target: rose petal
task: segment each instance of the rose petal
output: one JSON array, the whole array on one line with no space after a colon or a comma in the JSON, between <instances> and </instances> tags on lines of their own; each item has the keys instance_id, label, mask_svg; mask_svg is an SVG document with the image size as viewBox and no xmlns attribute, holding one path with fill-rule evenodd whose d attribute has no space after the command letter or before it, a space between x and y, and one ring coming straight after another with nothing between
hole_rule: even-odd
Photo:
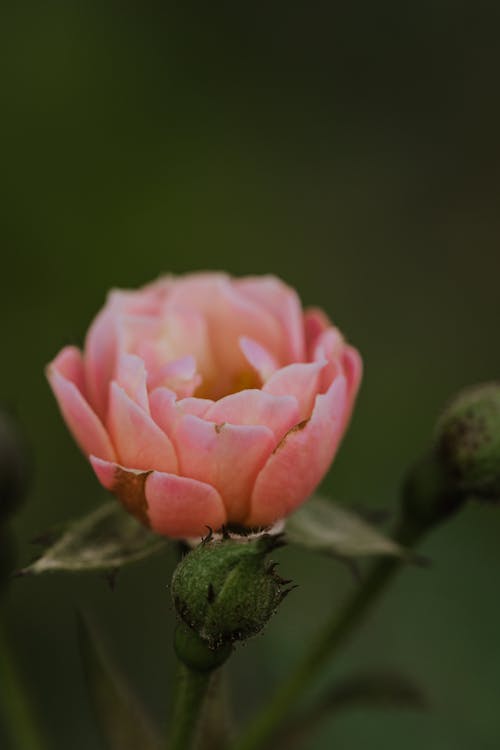
<instances>
[{"instance_id":1,"label":"rose petal","mask_svg":"<svg viewBox=\"0 0 500 750\"><path fill-rule=\"evenodd\" d=\"M297 400L289 395L272 395L256 389L248 389L225 397L217 401L206 411L204 418L209 421L217 423L230 423L236 425L263 425L272 429L278 441L288 430L300 420Z\"/></svg>"},{"instance_id":2,"label":"rose petal","mask_svg":"<svg viewBox=\"0 0 500 750\"><path fill-rule=\"evenodd\" d=\"M210 484L217 489L223 500L230 521L237 523L242 521L248 511L248 504L255 478L274 448L276 439L272 431L263 426L216 424L188 414L179 419L173 438L179 461L179 473Z\"/></svg>"},{"instance_id":3,"label":"rose petal","mask_svg":"<svg viewBox=\"0 0 500 750\"><path fill-rule=\"evenodd\" d=\"M84 358L87 390L90 403L98 415L102 419L106 417L110 381L114 374L117 350L117 323L115 314L110 308L105 308L94 320L86 336L84 351Z\"/></svg>"},{"instance_id":4,"label":"rose petal","mask_svg":"<svg viewBox=\"0 0 500 750\"><path fill-rule=\"evenodd\" d=\"M289 432L274 452L256 479L251 501L250 512L244 522L250 526L266 526L287 515L314 491L328 469L335 453L344 428L347 399L345 378L339 375L328 391L318 396L310 420Z\"/></svg>"},{"instance_id":5,"label":"rose petal","mask_svg":"<svg viewBox=\"0 0 500 750\"><path fill-rule=\"evenodd\" d=\"M200 417L204 417L207 411L214 403L211 399L207 399L194 397L186 397L188 398L181 399L177 401L177 407L182 413L189 414Z\"/></svg>"},{"instance_id":6,"label":"rose petal","mask_svg":"<svg viewBox=\"0 0 500 750\"><path fill-rule=\"evenodd\" d=\"M318 308L308 308L304 314L304 328L305 334L307 355L308 359L313 359L313 352L319 336L323 331L333 326L332 323L324 311Z\"/></svg>"},{"instance_id":7,"label":"rose petal","mask_svg":"<svg viewBox=\"0 0 500 750\"><path fill-rule=\"evenodd\" d=\"M58 372L67 380L73 383L84 397L86 397L86 392L85 373L82 355L81 351L77 347L71 346L65 346L48 367L52 368Z\"/></svg>"},{"instance_id":8,"label":"rose petal","mask_svg":"<svg viewBox=\"0 0 500 750\"><path fill-rule=\"evenodd\" d=\"M160 534L175 538L198 537L206 536L208 529L218 530L228 521L222 498L215 488L205 483L193 479L160 472L154 472L147 478L145 486L149 521L153 530Z\"/></svg>"},{"instance_id":9,"label":"rose petal","mask_svg":"<svg viewBox=\"0 0 500 750\"><path fill-rule=\"evenodd\" d=\"M116 379L117 383L137 405L149 414L149 407L148 394L146 384L146 379L147 375L144 363L142 359L135 355L129 354L121 354L118 359Z\"/></svg>"},{"instance_id":10,"label":"rose petal","mask_svg":"<svg viewBox=\"0 0 500 750\"><path fill-rule=\"evenodd\" d=\"M137 405L117 383L111 383L108 423L109 429L120 461L123 465L134 469L145 470L177 471L177 461L175 451L171 442L167 436L147 413Z\"/></svg>"},{"instance_id":11,"label":"rose petal","mask_svg":"<svg viewBox=\"0 0 500 750\"><path fill-rule=\"evenodd\" d=\"M267 309L280 323L286 336L287 346L285 363L305 360L305 347L302 306L299 298L296 292L279 278L269 275L270 276L250 277L235 280L233 284L239 291L243 291L254 303Z\"/></svg>"},{"instance_id":12,"label":"rose petal","mask_svg":"<svg viewBox=\"0 0 500 750\"><path fill-rule=\"evenodd\" d=\"M47 377L58 402L62 414L76 441L86 455L93 454L105 459L115 460L115 453L110 438L100 420L82 395L75 384L64 377L52 366L48 366L47 371Z\"/></svg>"},{"instance_id":13,"label":"rose petal","mask_svg":"<svg viewBox=\"0 0 500 750\"><path fill-rule=\"evenodd\" d=\"M279 367L278 363L271 353L264 347L257 342L247 337L241 337L239 340L240 347L245 357L249 363L257 373L264 384L268 379Z\"/></svg>"},{"instance_id":14,"label":"rose petal","mask_svg":"<svg viewBox=\"0 0 500 750\"><path fill-rule=\"evenodd\" d=\"M350 419L362 377L363 369L363 365L361 357L358 351L353 346L346 346L343 356L343 368L347 383L347 399L348 403L345 418L346 426Z\"/></svg>"},{"instance_id":15,"label":"rose petal","mask_svg":"<svg viewBox=\"0 0 500 750\"><path fill-rule=\"evenodd\" d=\"M343 356L343 365L345 374L346 376L349 396L353 401L357 393L362 379L363 365L361 357L358 351L353 346L346 346Z\"/></svg>"},{"instance_id":16,"label":"rose petal","mask_svg":"<svg viewBox=\"0 0 500 750\"><path fill-rule=\"evenodd\" d=\"M340 331L335 327L329 327L320 334L315 344L313 355L313 360L317 361L328 360L333 360L338 358L342 354L344 346L344 340Z\"/></svg>"},{"instance_id":17,"label":"rose petal","mask_svg":"<svg viewBox=\"0 0 500 750\"><path fill-rule=\"evenodd\" d=\"M263 387L263 391L277 396L287 394L294 396L299 406L299 416L298 421L308 418L311 414L316 396L319 390L321 374L326 364L325 360L311 363L296 363L280 369L271 377Z\"/></svg>"},{"instance_id":18,"label":"rose petal","mask_svg":"<svg viewBox=\"0 0 500 750\"><path fill-rule=\"evenodd\" d=\"M165 434L171 438L176 424L180 416L176 401L176 394L168 388L160 387L151 392L149 397L151 414L153 420Z\"/></svg>"},{"instance_id":19,"label":"rose petal","mask_svg":"<svg viewBox=\"0 0 500 750\"><path fill-rule=\"evenodd\" d=\"M216 366L215 379L207 384L202 393L216 398L239 389L242 375L248 371L248 363L239 346L239 341L242 336L256 340L274 354L280 361L287 356L287 343L278 320L262 305L258 305L232 285L228 277L222 274L197 274L188 278L180 279L175 287L169 300L169 304L194 308L202 314L208 323L208 329Z\"/></svg>"},{"instance_id":20,"label":"rose petal","mask_svg":"<svg viewBox=\"0 0 500 750\"><path fill-rule=\"evenodd\" d=\"M189 355L165 364L151 374L148 380L149 388L165 387L176 392L178 397L183 398L191 396L202 381L201 377L196 370L196 362L193 356Z\"/></svg>"},{"instance_id":21,"label":"rose petal","mask_svg":"<svg viewBox=\"0 0 500 750\"><path fill-rule=\"evenodd\" d=\"M91 463L101 484L116 495L125 508L156 533L175 538L204 536L209 528L216 530L226 523L226 513L220 496L214 488L199 481L162 472L144 472L130 470L115 463L107 462L91 456Z\"/></svg>"}]
</instances>

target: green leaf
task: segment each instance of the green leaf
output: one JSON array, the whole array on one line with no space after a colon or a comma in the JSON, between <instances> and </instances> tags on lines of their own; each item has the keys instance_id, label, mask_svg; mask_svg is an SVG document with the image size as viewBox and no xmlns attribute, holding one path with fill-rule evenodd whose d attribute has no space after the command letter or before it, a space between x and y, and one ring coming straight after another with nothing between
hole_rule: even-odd
<instances>
[{"instance_id":1,"label":"green leaf","mask_svg":"<svg viewBox=\"0 0 500 750\"><path fill-rule=\"evenodd\" d=\"M410 554L400 545L386 536L354 512L316 495L286 520L285 533L289 541L304 547L342 557L358 557L370 555L386 555L400 557L406 557Z\"/></svg>"},{"instance_id":2,"label":"green leaf","mask_svg":"<svg viewBox=\"0 0 500 750\"><path fill-rule=\"evenodd\" d=\"M89 694L102 735L109 750L160 750L162 743L159 735L138 699L124 678L112 663L95 631L81 613L78 617L78 641Z\"/></svg>"},{"instance_id":3,"label":"green leaf","mask_svg":"<svg viewBox=\"0 0 500 750\"><path fill-rule=\"evenodd\" d=\"M314 705L290 722L280 733L274 746L288 750L293 750L303 744L312 731L322 722L330 718L339 711L357 709L393 709L424 710L429 707L428 699L420 688L409 678L396 672L384 670L380 671L362 673L348 678L336 684L324 693Z\"/></svg>"},{"instance_id":4,"label":"green leaf","mask_svg":"<svg viewBox=\"0 0 500 750\"><path fill-rule=\"evenodd\" d=\"M148 530L122 509L119 503L113 500L104 504L80 520L68 524L57 539L32 563L20 571L19 575L44 573L50 571L113 571L129 563L137 561L165 548L167 541Z\"/></svg>"}]
</instances>

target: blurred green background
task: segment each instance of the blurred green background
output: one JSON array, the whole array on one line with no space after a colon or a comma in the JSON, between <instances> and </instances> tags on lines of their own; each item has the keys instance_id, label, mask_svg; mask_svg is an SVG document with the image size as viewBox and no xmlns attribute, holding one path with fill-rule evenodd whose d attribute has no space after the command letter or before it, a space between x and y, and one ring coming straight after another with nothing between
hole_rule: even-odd
<instances>
[{"instance_id":1,"label":"blurred green background","mask_svg":"<svg viewBox=\"0 0 500 750\"><path fill-rule=\"evenodd\" d=\"M79 343L110 286L138 286L163 272L221 268L237 274L273 272L298 288L305 304L321 304L364 354L366 375L352 427L324 487L340 501L376 508L394 508L401 474L429 440L438 409L462 385L499 377L500 267L500 107L498 102L500 6L494 2L328 3L213 4L93 2L4 2L1 13L2 169L1 400L16 411L31 442L36 466L29 501L15 523L20 562L34 554L28 540L42 530L94 507L102 497L93 474L66 431L43 375L43 367L65 343ZM500 745L500 601L500 510L492 507L471 507L430 537L421 550L433 560L432 568L407 570L327 674L346 675L356 667L387 666L404 671L426 688L432 707L429 713L355 711L331 719L309 740L309 750L422 750L496 750ZM30 690L54 750L101 748L85 691L76 643L75 612L81 605L96 613L115 655L157 717L164 721L172 691L171 614L168 586L173 557L153 559L121 573L113 594L101 578L59 576L15 581L1 607ZM244 718L262 701L327 615L356 584L339 563L288 550L281 555L282 569L300 584L262 637L239 649L231 664L236 712Z\"/></svg>"}]
</instances>

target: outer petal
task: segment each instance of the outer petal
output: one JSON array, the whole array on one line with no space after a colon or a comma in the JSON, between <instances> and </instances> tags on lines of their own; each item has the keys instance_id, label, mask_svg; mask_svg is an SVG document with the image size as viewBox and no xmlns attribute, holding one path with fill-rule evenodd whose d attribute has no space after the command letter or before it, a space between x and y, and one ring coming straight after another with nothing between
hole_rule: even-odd
<instances>
[{"instance_id":1,"label":"outer petal","mask_svg":"<svg viewBox=\"0 0 500 750\"><path fill-rule=\"evenodd\" d=\"M177 471L177 461L175 451L171 442L167 436L146 412L137 405L115 382L111 384L108 425L121 464L135 469L144 470Z\"/></svg>"},{"instance_id":2,"label":"outer petal","mask_svg":"<svg viewBox=\"0 0 500 750\"><path fill-rule=\"evenodd\" d=\"M57 400L62 414L76 441L86 455L93 454L108 460L115 460L115 453L111 441L101 422L75 385L60 374L52 365L47 368L47 376Z\"/></svg>"},{"instance_id":3,"label":"outer petal","mask_svg":"<svg viewBox=\"0 0 500 750\"><path fill-rule=\"evenodd\" d=\"M205 536L208 528L217 530L227 522L227 516L221 496L212 486L194 479L177 476L160 472L153 472L146 481L146 496L149 521L153 530L160 534L176 538Z\"/></svg>"},{"instance_id":4,"label":"outer petal","mask_svg":"<svg viewBox=\"0 0 500 750\"><path fill-rule=\"evenodd\" d=\"M348 393L351 400L353 401L359 389L361 381L363 369L363 365L361 357L358 351L353 346L346 346L343 357L343 366L347 381Z\"/></svg>"},{"instance_id":5,"label":"outer petal","mask_svg":"<svg viewBox=\"0 0 500 750\"><path fill-rule=\"evenodd\" d=\"M328 391L318 397L310 420L289 432L274 452L257 478L252 496L250 512L244 522L250 526L266 526L287 515L307 498L314 490L330 466L343 432L347 402L346 381L343 376L338 376Z\"/></svg>"},{"instance_id":6,"label":"outer petal","mask_svg":"<svg viewBox=\"0 0 500 750\"><path fill-rule=\"evenodd\" d=\"M353 346L347 346L343 355L343 368L347 381L347 394L348 406L346 412L346 425L351 416L355 401L358 392L362 377L363 365L361 357L358 351Z\"/></svg>"},{"instance_id":7,"label":"outer petal","mask_svg":"<svg viewBox=\"0 0 500 750\"><path fill-rule=\"evenodd\" d=\"M114 463L103 461L92 456L91 463L101 484L116 495L127 510L157 533L167 536L181 538L206 535L207 527L219 529L227 520L221 497L213 487L195 480L161 472L140 472L127 469Z\"/></svg>"},{"instance_id":8,"label":"outer petal","mask_svg":"<svg viewBox=\"0 0 500 750\"><path fill-rule=\"evenodd\" d=\"M96 317L89 330L85 341L84 356L87 390L90 403L101 419L105 419L107 408L109 383L114 374L117 351L117 341L116 314L110 309L105 307Z\"/></svg>"},{"instance_id":9,"label":"outer petal","mask_svg":"<svg viewBox=\"0 0 500 750\"><path fill-rule=\"evenodd\" d=\"M73 346L65 346L59 353L49 366L61 374L67 380L73 383L84 397L86 396L86 389L84 365L82 355L79 349Z\"/></svg>"},{"instance_id":10,"label":"outer petal","mask_svg":"<svg viewBox=\"0 0 500 750\"><path fill-rule=\"evenodd\" d=\"M345 348L345 343L341 333L336 327L330 327L322 332L318 337L314 348L313 357L314 361L328 361L328 365L324 369L321 377L320 388L323 392L327 390L336 377L342 370L342 359Z\"/></svg>"},{"instance_id":11,"label":"outer petal","mask_svg":"<svg viewBox=\"0 0 500 750\"><path fill-rule=\"evenodd\" d=\"M304 314L304 326L306 343L307 355L308 359L312 359L315 345L319 336L323 331L332 326L332 323L324 311L318 308L308 308Z\"/></svg>"},{"instance_id":12,"label":"outer petal","mask_svg":"<svg viewBox=\"0 0 500 750\"><path fill-rule=\"evenodd\" d=\"M229 521L237 523L243 521L248 511L248 505L254 481L276 444L276 438L269 428L262 426L248 426L225 424L216 424L188 414L179 419L173 438L179 461L179 473L209 484L216 488L223 499Z\"/></svg>"},{"instance_id":13,"label":"outer petal","mask_svg":"<svg viewBox=\"0 0 500 750\"><path fill-rule=\"evenodd\" d=\"M264 392L275 395L288 394L294 396L299 405L300 415L298 421L305 419L311 415L315 399L320 387L321 374L327 364L325 360L311 363L296 363L280 369L271 377L263 387Z\"/></svg>"},{"instance_id":14,"label":"outer petal","mask_svg":"<svg viewBox=\"0 0 500 750\"><path fill-rule=\"evenodd\" d=\"M256 389L249 389L232 394L217 401L206 411L204 418L214 423L228 423L236 425L263 425L269 427L274 433L278 441L292 427L300 421L297 400L290 395L272 395Z\"/></svg>"}]
</instances>

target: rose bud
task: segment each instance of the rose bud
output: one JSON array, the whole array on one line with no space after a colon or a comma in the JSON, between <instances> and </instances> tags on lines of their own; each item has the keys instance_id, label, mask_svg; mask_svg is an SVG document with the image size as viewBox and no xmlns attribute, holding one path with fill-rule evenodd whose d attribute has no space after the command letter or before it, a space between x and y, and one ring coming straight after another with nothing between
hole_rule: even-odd
<instances>
[{"instance_id":1,"label":"rose bud","mask_svg":"<svg viewBox=\"0 0 500 750\"><path fill-rule=\"evenodd\" d=\"M437 450L449 481L459 494L489 501L500 501L500 383L487 383L468 388L458 395L446 409L438 425Z\"/></svg>"},{"instance_id":2,"label":"rose bud","mask_svg":"<svg viewBox=\"0 0 500 750\"><path fill-rule=\"evenodd\" d=\"M348 424L361 377L361 358L320 310L303 311L296 292L272 276L233 279L222 273L205 273L165 278L135 291L113 291L87 333L83 353L73 346L65 347L48 367L48 377L64 417L77 442L89 458L100 482L118 497L126 509L159 534L179 538L205 535L207 526L216 530L231 523L248 527L266 527L289 514L310 496L329 468Z\"/></svg>"},{"instance_id":3,"label":"rose bud","mask_svg":"<svg viewBox=\"0 0 500 750\"><path fill-rule=\"evenodd\" d=\"M279 604L291 589L286 586L291 582L282 579L275 571L276 565L267 559L268 552L281 545L280 537L265 534L251 541L228 539L204 541L185 556L177 566L172 579L172 597L176 611L181 621L196 633L212 649L223 652L223 647L238 640L245 640L261 631L275 612ZM187 643L182 635L180 657L185 661L197 657L198 649L193 652L191 641Z\"/></svg>"}]
</instances>

